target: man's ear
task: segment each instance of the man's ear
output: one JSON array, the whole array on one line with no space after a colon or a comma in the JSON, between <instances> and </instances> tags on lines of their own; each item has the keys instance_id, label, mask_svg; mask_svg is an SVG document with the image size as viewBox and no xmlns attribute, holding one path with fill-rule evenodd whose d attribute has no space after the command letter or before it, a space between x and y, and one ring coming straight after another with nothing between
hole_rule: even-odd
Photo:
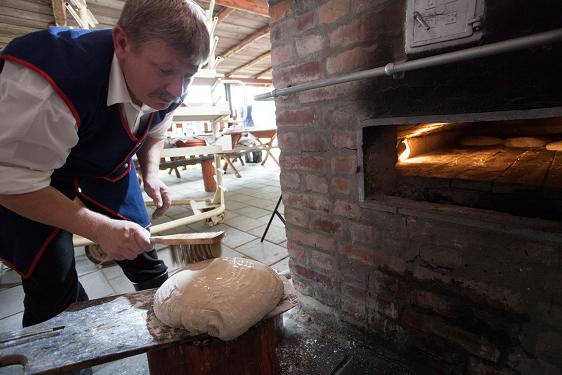
<instances>
[{"instance_id":1,"label":"man's ear","mask_svg":"<svg viewBox=\"0 0 562 375\"><path fill-rule=\"evenodd\" d=\"M129 48L130 48L129 41L125 32L120 26L115 26L112 31L112 35L115 52L118 58L122 58L126 55Z\"/></svg>"}]
</instances>

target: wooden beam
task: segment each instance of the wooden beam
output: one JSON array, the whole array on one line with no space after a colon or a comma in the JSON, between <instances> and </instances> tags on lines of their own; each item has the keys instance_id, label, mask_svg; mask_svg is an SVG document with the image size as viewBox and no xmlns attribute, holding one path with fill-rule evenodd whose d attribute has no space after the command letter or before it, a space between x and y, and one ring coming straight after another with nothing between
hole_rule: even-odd
<instances>
[{"instance_id":1,"label":"wooden beam","mask_svg":"<svg viewBox=\"0 0 562 375\"><path fill-rule=\"evenodd\" d=\"M254 75L253 78L258 78L266 74L272 73L272 67L268 68Z\"/></svg>"},{"instance_id":2,"label":"wooden beam","mask_svg":"<svg viewBox=\"0 0 562 375\"><path fill-rule=\"evenodd\" d=\"M242 50L246 47L253 42L258 40L268 34L270 30L269 25L266 25L260 29L256 32L250 35L245 38L239 43L225 52L219 55L224 59L226 59Z\"/></svg>"},{"instance_id":3,"label":"wooden beam","mask_svg":"<svg viewBox=\"0 0 562 375\"><path fill-rule=\"evenodd\" d=\"M272 86L272 80L268 79L247 78L243 77L234 77L232 78L228 78L230 79L243 82L247 85L256 86Z\"/></svg>"},{"instance_id":4,"label":"wooden beam","mask_svg":"<svg viewBox=\"0 0 562 375\"><path fill-rule=\"evenodd\" d=\"M217 16L219 24L221 22L228 17L231 13L235 11L235 9L225 7Z\"/></svg>"},{"instance_id":5,"label":"wooden beam","mask_svg":"<svg viewBox=\"0 0 562 375\"><path fill-rule=\"evenodd\" d=\"M265 0L216 0L216 4L226 7L244 11L250 13L257 14L269 17L269 13L268 6Z\"/></svg>"},{"instance_id":6,"label":"wooden beam","mask_svg":"<svg viewBox=\"0 0 562 375\"><path fill-rule=\"evenodd\" d=\"M226 74L226 76L230 76L236 72L247 68L258 63L264 59L271 56L271 51L268 51L250 61L249 62L238 67Z\"/></svg>"},{"instance_id":7,"label":"wooden beam","mask_svg":"<svg viewBox=\"0 0 562 375\"><path fill-rule=\"evenodd\" d=\"M67 19L65 6L63 0L52 0L51 2L55 19L55 22L56 26L67 26Z\"/></svg>"}]
</instances>

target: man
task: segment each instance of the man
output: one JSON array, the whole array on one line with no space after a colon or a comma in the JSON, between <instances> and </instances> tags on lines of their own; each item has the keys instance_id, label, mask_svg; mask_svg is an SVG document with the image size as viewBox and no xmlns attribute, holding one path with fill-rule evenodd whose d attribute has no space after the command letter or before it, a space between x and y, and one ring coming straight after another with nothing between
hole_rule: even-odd
<instances>
[{"instance_id":1,"label":"man","mask_svg":"<svg viewBox=\"0 0 562 375\"><path fill-rule=\"evenodd\" d=\"M173 110L183 101L192 78L209 53L209 37L203 10L190 0L127 0L117 26L112 30L89 31L54 28L33 33L14 40L0 54L0 171L3 177L0 183L0 257L20 273L25 294L23 325L28 326L50 319L74 302L87 300L87 295L79 282L75 268L72 232L95 242L120 265L137 290L157 287L167 279L167 268L152 249L146 228L150 225L131 158L136 152L140 163L144 189L158 207L152 218L163 214L170 207L170 194L158 176L158 165L166 131L170 124Z\"/></svg>"}]
</instances>

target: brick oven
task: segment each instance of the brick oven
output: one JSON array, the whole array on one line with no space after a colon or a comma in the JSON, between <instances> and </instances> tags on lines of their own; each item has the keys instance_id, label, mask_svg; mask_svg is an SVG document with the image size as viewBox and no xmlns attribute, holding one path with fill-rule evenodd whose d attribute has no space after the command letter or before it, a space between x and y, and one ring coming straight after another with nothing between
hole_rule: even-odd
<instances>
[{"instance_id":1,"label":"brick oven","mask_svg":"<svg viewBox=\"0 0 562 375\"><path fill-rule=\"evenodd\" d=\"M359 327L407 354L429 373L510 374L562 374L562 153L544 146L562 139L562 42L502 54L416 70L399 75L343 83L276 98L278 131L281 150L281 177L291 271L304 308ZM429 12L419 14L432 28L435 14L445 15L449 23L457 22L456 1L356 0L270 0L273 80L277 89L367 69L521 37L562 27L562 4L557 1L492 0L472 3L481 11L474 35L458 45L446 41L416 50L407 27L425 27L412 13L412 3L422 4ZM544 144L513 145L514 139L531 138ZM486 144L474 144L476 138Z\"/></svg>"}]
</instances>

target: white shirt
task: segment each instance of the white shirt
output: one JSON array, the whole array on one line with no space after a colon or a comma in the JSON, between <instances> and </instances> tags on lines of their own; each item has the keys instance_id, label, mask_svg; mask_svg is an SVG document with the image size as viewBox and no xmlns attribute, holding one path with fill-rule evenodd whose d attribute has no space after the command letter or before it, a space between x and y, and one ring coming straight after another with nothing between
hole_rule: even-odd
<instances>
[{"instance_id":1,"label":"white shirt","mask_svg":"<svg viewBox=\"0 0 562 375\"><path fill-rule=\"evenodd\" d=\"M0 77L0 177L0 194L18 194L35 191L50 185L50 177L54 170L63 165L71 150L78 142L76 121L65 103L45 79L35 72L18 64L5 61ZM107 106L121 103L127 121L133 134L138 128L141 115L155 110L145 105L139 106L133 103L127 88L118 60L114 55L110 72ZM165 138L165 134L172 121L172 113L169 113L162 122L150 130L149 137Z\"/></svg>"}]
</instances>

